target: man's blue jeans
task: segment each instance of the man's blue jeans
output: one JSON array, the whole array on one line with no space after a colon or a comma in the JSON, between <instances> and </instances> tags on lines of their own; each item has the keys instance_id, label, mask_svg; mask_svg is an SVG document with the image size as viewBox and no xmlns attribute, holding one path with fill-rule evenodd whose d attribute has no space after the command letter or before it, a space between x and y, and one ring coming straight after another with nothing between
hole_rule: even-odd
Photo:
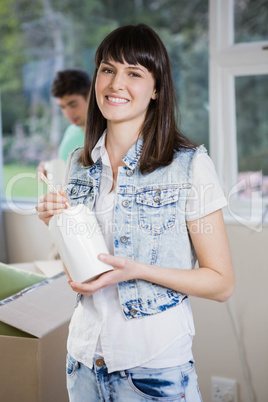
<instances>
[{"instance_id":1,"label":"man's blue jeans","mask_svg":"<svg viewBox=\"0 0 268 402\"><path fill-rule=\"evenodd\" d=\"M202 402L197 381L197 377L193 362L191 361L183 365L169 368L159 369L154 369L138 367L129 370L125 370L108 373L106 365L102 358L96 357L94 360L94 367L91 369L73 359L69 354L67 357L67 385L70 402L98 402L102 401L127 402L133 402L150 400L157 401Z\"/></svg>"}]
</instances>

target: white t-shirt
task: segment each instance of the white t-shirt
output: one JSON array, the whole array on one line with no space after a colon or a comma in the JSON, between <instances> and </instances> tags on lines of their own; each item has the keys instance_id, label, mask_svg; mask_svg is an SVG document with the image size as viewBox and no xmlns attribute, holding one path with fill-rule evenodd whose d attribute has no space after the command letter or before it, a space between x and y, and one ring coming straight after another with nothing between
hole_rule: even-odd
<instances>
[{"instance_id":1,"label":"white t-shirt","mask_svg":"<svg viewBox=\"0 0 268 402\"><path fill-rule=\"evenodd\" d=\"M94 353L104 358L109 372L127 369L138 366L154 368L170 367L183 364L192 359L192 340L195 331L190 303L188 298L177 306L155 315L137 319L126 320L121 310L117 285L113 285L100 291L89 297L83 297L75 311L71 321L68 342L68 351L74 358L87 366L92 367ZM193 184L187 204L186 211L186 220L192 220L204 216L226 205L226 200L219 184L213 163L207 154L199 154L193 161ZM115 195L114 191L109 193L112 183L112 172L108 155L105 146L105 135L98 142L93 151L92 155L95 162L101 155L102 161L102 169L99 192L94 207L97 219L102 229L109 252L113 255L113 238L112 227Z\"/></svg>"}]
</instances>

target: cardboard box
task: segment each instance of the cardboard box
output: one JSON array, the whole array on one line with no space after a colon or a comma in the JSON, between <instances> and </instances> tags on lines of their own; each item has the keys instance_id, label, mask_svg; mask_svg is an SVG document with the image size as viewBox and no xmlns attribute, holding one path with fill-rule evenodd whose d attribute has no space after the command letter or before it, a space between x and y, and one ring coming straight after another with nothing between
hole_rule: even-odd
<instances>
[{"instance_id":1,"label":"cardboard box","mask_svg":"<svg viewBox=\"0 0 268 402\"><path fill-rule=\"evenodd\" d=\"M0 320L27 333L30 337L0 336L0 402L68 402L68 396L66 388L66 346L69 322L74 310L76 294L69 287L66 274L62 272L57 275L28 288L27 292L21 292L15 297L5 299L6 303L0 306ZM35 270L35 264L22 264L21 269Z\"/></svg>"},{"instance_id":2,"label":"cardboard box","mask_svg":"<svg viewBox=\"0 0 268 402\"><path fill-rule=\"evenodd\" d=\"M64 272L64 269L63 264L61 260L52 260L40 261L39 260L35 261L26 263L19 263L11 264L10 266L21 270L35 273L40 274L42 274L48 277L53 277L62 272Z\"/></svg>"}]
</instances>

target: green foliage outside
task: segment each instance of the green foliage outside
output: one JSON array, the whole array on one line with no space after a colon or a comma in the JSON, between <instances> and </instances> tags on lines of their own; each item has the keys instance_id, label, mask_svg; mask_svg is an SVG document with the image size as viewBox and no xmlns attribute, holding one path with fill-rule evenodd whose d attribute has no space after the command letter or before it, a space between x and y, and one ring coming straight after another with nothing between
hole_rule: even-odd
<instances>
[{"instance_id":1,"label":"green foliage outside","mask_svg":"<svg viewBox=\"0 0 268 402\"><path fill-rule=\"evenodd\" d=\"M208 133L209 129L208 80L208 0L81 0L77 2L69 0L35 0L0 0L0 85L2 110L3 144L5 184L9 182L14 166L18 165L18 173L25 169L29 173L34 171L41 160L47 160L57 156L57 149L67 122L62 118L54 100L50 97L50 88L55 73L60 69L76 67L85 69L92 75L94 71L94 54L101 40L116 27L127 24L146 23L156 30L166 45L170 56L181 116L180 126L183 132L197 143L204 144L209 149ZM260 170L259 152L263 153L265 160L267 153L267 117L262 119L267 108L263 107L255 117L244 120L239 119L239 135L241 139L239 151L239 165L241 169ZM268 15L267 0L236 0L235 17L243 38L249 40L252 35L268 36L268 25L263 23ZM267 85L258 85L258 95L252 96L251 81L246 79L237 83L240 94L247 93L250 100L237 108L238 116L251 116L261 101L264 106L267 99ZM26 179L16 183L13 196L27 197L37 193L35 182ZM248 10L256 10L249 15ZM252 140L254 134L256 141Z\"/></svg>"},{"instance_id":2,"label":"green foliage outside","mask_svg":"<svg viewBox=\"0 0 268 402\"><path fill-rule=\"evenodd\" d=\"M28 166L23 166L11 164L12 165L4 165L3 171L4 181L4 190L7 198L30 198L36 200L43 194L47 193L46 185L43 183L37 181L36 174L36 167Z\"/></svg>"},{"instance_id":3,"label":"green foliage outside","mask_svg":"<svg viewBox=\"0 0 268 402\"><path fill-rule=\"evenodd\" d=\"M85 69L92 75L94 71L94 59L95 51L101 40L110 32L118 26L143 22L152 26L159 34L167 47L172 61L174 80L182 113L182 129L199 143L208 143L208 0L193 0L189 2L173 0L149 0L145 1L123 0L82 0L75 2L68 0L59 0L55 2L40 0L33 3L29 0L0 0L0 51L3 62L0 66L0 85L2 100L4 159L5 163L16 163L19 157L23 164L37 164L40 160L54 157L63 132L65 122L61 118L50 95L50 88L54 75L59 69L77 67Z\"/></svg>"}]
</instances>

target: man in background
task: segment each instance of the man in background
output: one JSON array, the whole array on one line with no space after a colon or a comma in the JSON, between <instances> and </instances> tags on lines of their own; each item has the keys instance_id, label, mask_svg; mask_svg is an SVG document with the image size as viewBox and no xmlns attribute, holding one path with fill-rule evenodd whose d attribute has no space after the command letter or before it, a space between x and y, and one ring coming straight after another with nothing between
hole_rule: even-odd
<instances>
[{"instance_id":1,"label":"man in background","mask_svg":"<svg viewBox=\"0 0 268 402\"><path fill-rule=\"evenodd\" d=\"M64 134L58 150L58 158L59 158L66 162L69 154L76 148L84 145L85 130L88 99L91 82L89 75L85 71L78 69L67 69L58 72L53 82L51 90L52 95L54 96L63 114L72 124L68 126ZM38 171L38 177L39 179L42 173L47 174L45 167L46 161L41 161L37 169Z\"/></svg>"}]
</instances>

